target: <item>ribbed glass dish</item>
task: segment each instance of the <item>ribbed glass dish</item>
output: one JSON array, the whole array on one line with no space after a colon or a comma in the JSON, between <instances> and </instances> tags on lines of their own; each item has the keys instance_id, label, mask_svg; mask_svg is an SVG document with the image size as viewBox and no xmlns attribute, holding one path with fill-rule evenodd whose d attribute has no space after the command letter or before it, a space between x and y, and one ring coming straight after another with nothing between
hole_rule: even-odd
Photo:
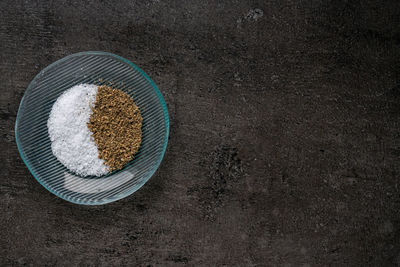
<instances>
[{"instance_id":1,"label":"ribbed glass dish","mask_svg":"<svg viewBox=\"0 0 400 267\"><path fill-rule=\"evenodd\" d=\"M167 146L169 131L169 120L167 108L163 98L155 83L139 68L128 60L113 54L102 52L82 52L65 57L55 62L44 69L35 77L28 87L21 101L16 121L15 129L16 141L21 157L34 177L47 189L54 194L68 201L79 204L92 205L106 204L128 196L137 190L146 183L160 165ZM57 98L66 90L81 83L102 84L111 84L114 88L118 88L131 95L140 110L143 118L141 147L131 162L121 170L102 177L80 177L71 172L59 162L52 153L50 140L48 135L47 122L52 107Z\"/></svg>"}]
</instances>

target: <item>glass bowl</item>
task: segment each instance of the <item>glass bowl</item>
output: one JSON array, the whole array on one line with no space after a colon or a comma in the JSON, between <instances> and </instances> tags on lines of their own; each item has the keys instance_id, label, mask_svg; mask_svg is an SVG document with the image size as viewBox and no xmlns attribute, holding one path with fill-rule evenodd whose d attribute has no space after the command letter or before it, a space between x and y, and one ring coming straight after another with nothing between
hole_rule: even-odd
<instances>
[{"instance_id":1,"label":"glass bowl","mask_svg":"<svg viewBox=\"0 0 400 267\"><path fill-rule=\"evenodd\" d=\"M133 193L146 183L158 168L161 162L167 146L169 131L169 120L167 108L163 98L156 85L145 72L131 62L119 56L104 52L83 52L70 55L55 62L44 69L37 75L29 85L21 101L16 120L15 129L16 141L21 157L34 177L48 190L59 197L68 201L79 204L92 205L106 204L123 198ZM53 154L51 148L51 142L48 135L47 122L52 107L57 98L66 90L81 83L102 84L112 84L112 87L121 89L132 97L139 108L143 118L142 131L142 142L139 150L132 161L121 170L101 177L81 177L71 172L59 162Z\"/></svg>"}]
</instances>

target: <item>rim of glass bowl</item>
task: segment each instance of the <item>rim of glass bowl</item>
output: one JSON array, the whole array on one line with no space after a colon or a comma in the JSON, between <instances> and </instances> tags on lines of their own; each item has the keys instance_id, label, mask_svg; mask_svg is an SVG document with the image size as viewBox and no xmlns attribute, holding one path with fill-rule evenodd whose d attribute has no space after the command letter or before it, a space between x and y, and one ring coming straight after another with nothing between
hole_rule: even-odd
<instances>
[{"instance_id":1,"label":"rim of glass bowl","mask_svg":"<svg viewBox=\"0 0 400 267\"><path fill-rule=\"evenodd\" d=\"M72 54L62 58L52 63L40 71L29 84L20 102L15 124L15 136L18 149L20 156L30 172L39 183L50 192L60 198L73 203L83 205L100 205L110 203L126 197L132 194L142 187L154 174L159 167L164 157L168 142L169 134L169 116L167 107L164 99L160 91L154 81L139 67L130 61L122 57L112 53L99 51L86 51ZM122 194L121 194L94 202L80 202L72 198L58 194L58 193L50 188L48 188L34 172L26 160L20 143L17 129L20 118L20 110L25 97L26 92L32 87L34 82L39 78L42 73L55 66L73 57L81 56L82 55L101 55L113 57L125 63L126 63L137 71L149 82L156 94L159 100L163 110L165 123L166 123L166 130L162 153L153 169L141 183Z\"/></svg>"}]
</instances>

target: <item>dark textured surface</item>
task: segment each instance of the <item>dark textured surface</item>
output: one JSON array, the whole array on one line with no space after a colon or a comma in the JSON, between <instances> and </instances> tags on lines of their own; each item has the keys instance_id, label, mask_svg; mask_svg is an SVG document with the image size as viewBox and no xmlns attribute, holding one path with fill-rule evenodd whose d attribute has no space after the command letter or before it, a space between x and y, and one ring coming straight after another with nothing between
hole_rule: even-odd
<instances>
[{"instance_id":1,"label":"dark textured surface","mask_svg":"<svg viewBox=\"0 0 400 267\"><path fill-rule=\"evenodd\" d=\"M89 1L86 5L76 1L0 1L0 130L1 170L0 193L0 265L65 266L73 265L88 266L179 266L183 265L214 266L397 266L400 262L400 194L399 190L400 126L400 2L396 1L213 1L137 1ZM37 183L19 157L13 133L18 105L28 84L39 71L52 62L72 53L87 50L109 51L130 59L145 70L159 86L168 104L171 120L171 136L166 156L158 172L143 188L128 198L105 206L89 207L75 205L56 198Z\"/></svg>"}]
</instances>

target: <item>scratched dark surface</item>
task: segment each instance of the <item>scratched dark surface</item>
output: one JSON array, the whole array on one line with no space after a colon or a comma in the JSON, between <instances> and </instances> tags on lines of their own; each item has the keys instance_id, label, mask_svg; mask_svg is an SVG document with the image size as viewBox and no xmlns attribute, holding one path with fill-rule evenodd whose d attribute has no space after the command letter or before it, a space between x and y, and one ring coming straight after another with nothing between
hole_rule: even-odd
<instances>
[{"instance_id":1,"label":"scratched dark surface","mask_svg":"<svg viewBox=\"0 0 400 267\"><path fill-rule=\"evenodd\" d=\"M7 266L266 266L396 266L400 264L400 30L400 1L194 1L86 1L0 1L0 156L0 266ZM123 200L104 206L88 207L71 204L47 192L31 175L19 156L14 138L14 125L20 101L28 84L41 69L54 61L72 53L90 50L109 51L133 61L149 74L158 85L168 105L171 122L171 135L166 155L158 171L142 189Z\"/></svg>"}]
</instances>

